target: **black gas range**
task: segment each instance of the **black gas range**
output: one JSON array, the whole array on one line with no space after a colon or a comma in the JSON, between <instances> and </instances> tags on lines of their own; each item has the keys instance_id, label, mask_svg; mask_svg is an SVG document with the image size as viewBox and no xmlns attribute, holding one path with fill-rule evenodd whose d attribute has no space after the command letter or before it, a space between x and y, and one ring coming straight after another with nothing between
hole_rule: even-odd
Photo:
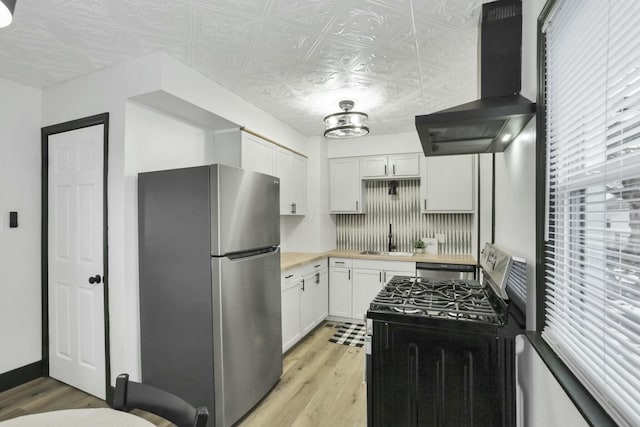
<instances>
[{"instance_id":1,"label":"black gas range","mask_svg":"<svg viewBox=\"0 0 640 427\"><path fill-rule=\"evenodd\" d=\"M373 300L367 313L367 360L368 426L515 426L515 361L514 338L525 329L526 275L526 261L512 257L494 245L486 244L481 257L482 281L394 276Z\"/></svg>"}]
</instances>

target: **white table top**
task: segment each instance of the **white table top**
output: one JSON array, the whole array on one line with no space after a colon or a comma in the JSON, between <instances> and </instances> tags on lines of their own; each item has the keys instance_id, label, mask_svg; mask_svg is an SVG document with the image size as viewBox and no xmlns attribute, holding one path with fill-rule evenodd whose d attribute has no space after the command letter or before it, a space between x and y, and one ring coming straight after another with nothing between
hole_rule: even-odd
<instances>
[{"instance_id":1,"label":"white table top","mask_svg":"<svg viewBox=\"0 0 640 427\"><path fill-rule=\"evenodd\" d=\"M1 422L0 427L112 427L117 426L122 427L153 427L154 425L148 421L135 415L125 412L115 410L108 408L87 408L83 409L75 409L54 411L22 416Z\"/></svg>"}]
</instances>

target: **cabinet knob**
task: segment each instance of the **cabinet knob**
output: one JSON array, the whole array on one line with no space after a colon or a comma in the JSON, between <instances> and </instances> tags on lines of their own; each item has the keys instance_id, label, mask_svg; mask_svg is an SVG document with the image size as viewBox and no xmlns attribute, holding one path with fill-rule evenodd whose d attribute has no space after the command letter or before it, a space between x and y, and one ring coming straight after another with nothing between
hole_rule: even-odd
<instances>
[{"instance_id":1,"label":"cabinet knob","mask_svg":"<svg viewBox=\"0 0 640 427\"><path fill-rule=\"evenodd\" d=\"M395 164L393 164L392 167L392 173L395 177L396 173Z\"/></svg>"}]
</instances>

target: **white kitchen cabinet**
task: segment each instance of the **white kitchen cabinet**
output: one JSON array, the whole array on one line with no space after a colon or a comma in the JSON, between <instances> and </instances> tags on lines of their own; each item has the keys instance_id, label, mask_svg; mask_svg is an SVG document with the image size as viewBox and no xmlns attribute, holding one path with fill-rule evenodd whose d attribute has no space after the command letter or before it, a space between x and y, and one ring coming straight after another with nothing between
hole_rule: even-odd
<instances>
[{"instance_id":1,"label":"white kitchen cabinet","mask_svg":"<svg viewBox=\"0 0 640 427\"><path fill-rule=\"evenodd\" d=\"M323 266L317 273L317 282L315 283L316 289L316 298L315 307L316 325L323 321L328 317L329 301L329 275L326 260L325 258Z\"/></svg>"},{"instance_id":2,"label":"white kitchen cabinet","mask_svg":"<svg viewBox=\"0 0 640 427\"><path fill-rule=\"evenodd\" d=\"M283 353L296 343L302 337L300 321L300 294L301 276L295 271L287 271L282 273L281 282L281 295L282 337Z\"/></svg>"},{"instance_id":3,"label":"white kitchen cabinet","mask_svg":"<svg viewBox=\"0 0 640 427\"><path fill-rule=\"evenodd\" d=\"M276 171L277 175L280 179L280 215L305 215L307 212L307 191L306 187L307 177L307 163L306 158L284 149L278 147L276 155Z\"/></svg>"},{"instance_id":4,"label":"white kitchen cabinet","mask_svg":"<svg viewBox=\"0 0 640 427\"><path fill-rule=\"evenodd\" d=\"M421 153L411 153L409 154L398 154L389 156L389 160L391 177L404 178L420 178L420 161L423 156Z\"/></svg>"},{"instance_id":5,"label":"white kitchen cabinet","mask_svg":"<svg viewBox=\"0 0 640 427\"><path fill-rule=\"evenodd\" d=\"M456 212L474 212L475 159L473 155L458 155L456 156L436 156L424 158L420 187L420 201L422 213Z\"/></svg>"},{"instance_id":6,"label":"white kitchen cabinet","mask_svg":"<svg viewBox=\"0 0 640 427\"><path fill-rule=\"evenodd\" d=\"M344 318L352 318L352 260L343 258L330 258L329 267L329 315Z\"/></svg>"},{"instance_id":7,"label":"white kitchen cabinet","mask_svg":"<svg viewBox=\"0 0 640 427\"><path fill-rule=\"evenodd\" d=\"M326 258L322 260L310 263L303 267L306 271L303 277L300 304L300 319L303 337L305 335L326 318L328 314L328 273Z\"/></svg>"},{"instance_id":8,"label":"white kitchen cabinet","mask_svg":"<svg viewBox=\"0 0 640 427\"><path fill-rule=\"evenodd\" d=\"M352 316L356 319L361 322L365 321L364 317L371 301L381 290L384 284L382 277L382 270L357 269L353 268L353 287L352 310Z\"/></svg>"},{"instance_id":9,"label":"white kitchen cabinet","mask_svg":"<svg viewBox=\"0 0 640 427\"><path fill-rule=\"evenodd\" d=\"M241 132L241 167L244 169L276 176L276 146L272 143L249 133L245 132Z\"/></svg>"},{"instance_id":10,"label":"white kitchen cabinet","mask_svg":"<svg viewBox=\"0 0 640 427\"><path fill-rule=\"evenodd\" d=\"M360 161L361 163L362 169L361 178L379 178L386 177L388 172L388 160L387 156L371 156L367 157L362 157Z\"/></svg>"},{"instance_id":11,"label":"white kitchen cabinet","mask_svg":"<svg viewBox=\"0 0 640 427\"><path fill-rule=\"evenodd\" d=\"M283 353L294 345L328 316L328 280L327 257L303 265L295 269L283 272L281 278L282 300L282 331Z\"/></svg>"},{"instance_id":12,"label":"white kitchen cabinet","mask_svg":"<svg viewBox=\"0 0 640 427\"><path fill-rule=\"evenodd\" d=\"M329 165L330 205L330 213L365 213L365 203L363 199L363 183L360 176L359 158L338 158L334 159L330 159Z\"/></svg>"},{"instance_id":13,"label":"white kitchen cabinet","mask_svg":"<svg viewBox=\"0 0 640 427\"><path fill-rule=\"evenodd\" d=\"M371 302L389 280L396 275L415 276L415 262L373 260L353 259L353 283L352 306L352 317L357 321L362 322Z\"/></svg>"},{"instance_id":14,"label":"white kitchen cabinet","mask_svg":"<svg viewBox=\"0 0 640 427\"><path fill-rule=\"evenodd\" d=\"M300 327L302 336L304 336L313 329L316 323L315 309L314 305L315 301L315 274L311 273L302 277L300 291Z\"/></svg>"},{"instance_id":15,"label":"white kitchen cabinet","mask_svg":"<svg viewBox=\"0 0 640 427\"><path fill-rule=\"evenodd\" d=\"M379 179L384 178L388 179L397 178L401 179L412 178L420 178L420 161L421 155L418 153L410 153L408 154L400 154L380 156L369 156L361 158L362 171L361 176L364 179Z\"/></svg>"}]
</instances>

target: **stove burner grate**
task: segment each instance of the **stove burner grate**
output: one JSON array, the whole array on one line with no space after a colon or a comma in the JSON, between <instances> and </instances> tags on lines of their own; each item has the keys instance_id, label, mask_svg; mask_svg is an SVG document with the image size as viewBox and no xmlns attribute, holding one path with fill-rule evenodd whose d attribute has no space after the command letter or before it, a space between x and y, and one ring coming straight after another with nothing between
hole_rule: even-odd
<instances>
[{"instance_id":1,"label":"stove burner grate","mask_svg":"<svg viewBox=\"0 0 640 427\"><path fill-rule=\"evenodd\" d=\"M413 277L400 277L396 276L384 287L372 302L370 308L374 310L387 311L415 316L435 318L442 318L493 324L503 324L503 317L492 305L485 289L478 282L452 279L441 280Z\"/></svg>"}]
</instances>

